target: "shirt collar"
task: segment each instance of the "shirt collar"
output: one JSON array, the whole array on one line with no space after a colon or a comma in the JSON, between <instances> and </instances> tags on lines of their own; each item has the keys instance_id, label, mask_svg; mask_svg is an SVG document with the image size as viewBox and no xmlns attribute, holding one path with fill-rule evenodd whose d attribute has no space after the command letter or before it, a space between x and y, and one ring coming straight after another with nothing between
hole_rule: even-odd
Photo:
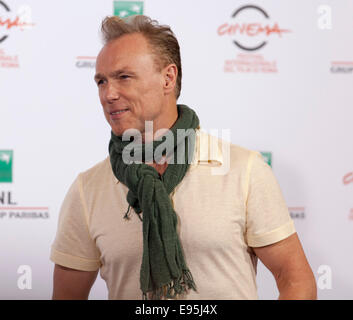
<instances>
[{"instance_id":1,"label":"shirt collar","mask_svg":"<svg viewBox=\"0 0 353 320\"><path fill-rule=\"evenodd\" d=\"M222 166L223 160L222 148L219 142L217 137L209 135L208 133L204 131L199 127L196 130L195 156L191 164L195 166L196 165L206 165L214 167Z\"/></svg>"}]
</instances>

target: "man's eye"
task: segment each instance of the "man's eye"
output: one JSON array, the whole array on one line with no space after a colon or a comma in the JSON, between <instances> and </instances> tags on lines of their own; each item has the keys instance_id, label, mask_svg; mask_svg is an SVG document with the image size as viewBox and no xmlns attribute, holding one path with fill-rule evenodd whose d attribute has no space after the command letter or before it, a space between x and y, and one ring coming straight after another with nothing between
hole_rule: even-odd
<instances>
[{"instance_id":1,"label":"man's eye","mask_svg":"<svg viewBox=\"0 0 353 320\"><path fill-rule=\"evenodd\" d=\"M104 81L103 80L99 80L97 83L98 86L102 84L103 84Z\"/></svg>"},{"instance_id":2,"label":"man's eye","mask_svg":"<svg viewBox=\"0 0 353 320\"><path fill-rule=\"evenodd\" d=\"M127 79L131 77L128 75L121 75L120 78L123 79Z\"/></svg>"}]
</instances>

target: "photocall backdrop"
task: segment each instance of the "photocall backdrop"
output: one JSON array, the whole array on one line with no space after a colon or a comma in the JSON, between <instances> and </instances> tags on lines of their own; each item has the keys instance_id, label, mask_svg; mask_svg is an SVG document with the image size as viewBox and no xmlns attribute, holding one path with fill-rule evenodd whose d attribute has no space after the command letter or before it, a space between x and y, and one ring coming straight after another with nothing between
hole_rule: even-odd
<instances>
[{"instance_id":1,"label":"photocall backdrop","mask_svg":"<svg viewBox=\"0 0 353 320\"><path fill-rule=\"evenodd\" d=\"M0 299L51 299L53 264L49 259L50 247L55 237L60 206L75 176L107 157L110 129L104 118L93 77L95 72L95 59L102 45L99 30L102 19L108 15L124 16L143 13L171 26L180 43L183 69L182 93L178 103L184 103L197 110L204 131L230 129L232 143L261 152L277 178L318 285L318 298L323 299L353 299L353 258L352 254L353 230L353 108L353 2L349 0L327 0L237 1L233 0L211 1L172 1L152 0L140 1L84 0L68 1L0 0ZM259 261L257 281L260 299L277 299L278 293L275 282L269 271ZM103 280L98 278L91 292L90 299L107 299L107 291Z\"/></svg>"}]
</instances>

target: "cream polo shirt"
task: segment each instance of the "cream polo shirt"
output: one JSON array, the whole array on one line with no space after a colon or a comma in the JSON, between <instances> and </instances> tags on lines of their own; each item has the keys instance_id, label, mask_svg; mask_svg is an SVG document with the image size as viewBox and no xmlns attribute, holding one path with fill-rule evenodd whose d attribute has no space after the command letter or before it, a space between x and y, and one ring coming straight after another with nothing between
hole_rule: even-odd
<instances>
[{"instance_id":1,"label":"cream polo shirt","mask_svg":"<svg viewBox=\"0 0 353 320\"><path fill-rule=\"evenodd\" d=\"M257 259L251 248L268 245L279 241L296 232L278 183L270 167L262 158L261 154L210 136L206 133L198 130L193 161L184 178L170 196L178 218L178 231L187 264L193 275L198 292L190 291L183 299L257 299L256 272ZM122 219L128 208L126 197L128 188L113 176L109 157L78 176L69 189L61 208L56 237L51 249L50 259L55 263L70 268L87 271L94 271L100 269L100 275L106 281L109 299L141 299L142 295L139 285L139 277L142 258L142 223L132 209L130 220Z\"/></svg>"}]
</instances>

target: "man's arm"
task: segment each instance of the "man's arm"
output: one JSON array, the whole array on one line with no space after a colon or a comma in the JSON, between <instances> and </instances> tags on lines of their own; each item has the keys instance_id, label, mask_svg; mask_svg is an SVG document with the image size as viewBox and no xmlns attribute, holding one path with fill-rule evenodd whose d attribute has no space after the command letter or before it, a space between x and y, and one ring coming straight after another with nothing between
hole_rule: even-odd
<instances>
[{"instance_id":1,"label":"man's arm","mask_svg":"<svg viewBox=\"0 0 353 320\"><path fill-rule=\"evenodd\" d=\"M52 300L87 300L92 286L96 279L98 271L84 271L67 268L59 265L55 264L53 279L53 293Z\"/></svg>"},{"instance_id":2,"label":"man's arm","mask_svg":"<svg viewBox=\"0 0 353 320\"><path fill-rule=\"evenodd\" d=\"M254 252L262 262L272 273L276 280L277 286L280 294L278 298L282 300L285 299L291 300L298 299L317 299L317 291L315 278L306 258L297 234L295 233L287 238L276 243L266 246L253 248Z\"/></svg>"}]
</instances>

